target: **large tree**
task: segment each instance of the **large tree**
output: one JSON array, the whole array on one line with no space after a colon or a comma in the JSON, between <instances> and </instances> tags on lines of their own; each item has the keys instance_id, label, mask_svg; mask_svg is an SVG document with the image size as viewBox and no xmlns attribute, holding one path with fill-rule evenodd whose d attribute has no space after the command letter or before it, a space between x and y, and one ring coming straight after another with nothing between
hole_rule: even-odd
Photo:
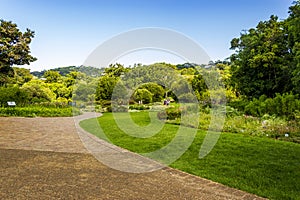
<instances>
[{"instance_id":1,"label":"large tree","mask_svg":"<svg viewBox=\"0 0 300 200\"><path fill-rule=\"evenodd\" d=\"M231 49L236 50L236 53L231 56L232 66L231 65L232 75L232 79L239 92L249 97L258 97L264 94L270 97L274 97L276 93L283 93L291 91L293 87L291 81L293 69L291 67L292 56L290 53L288 42L288 35L285 26L285 21L278 21L278 17L272 15L268 21L259 22L256 28L253 28L246 32L241 34L240 38L234 38L231 42Z\"/></svg>"},{"instance_id":2,"label":"large tree","mask_svg":"<svg viewBox=\"0 0 300 200\"><path fill-rule=\"evenodd\" d=\"M9 21L0 20L0 85L4 85L7 81L8 77L13 77L14 73L12 66L15 65L22 65L29 64L37 59L30 55L30 50L29 46L34 36L34 32L28 29L23 33L19 30L16 24Z\"/></svg>"},{"instance_id":3,"label":"large tree","mask_svg":"<svg viewBox=\"0 0 300 200\"><path fill-rule=\"evenodd\" d=\"M115 87L119 79L119 78L114 76L104 75L99 80L99 82L96 89L96 93L95 98L97 101L104 100L110 100L112 99L112 95Z\"/></svg>"},{"instance_id":4,"label":"large tree","mask_svg":"<svg viewBox=\"0 0 300 200\"><path fill-rule=\"evenodd\" d=\"M288 32L288 37L289 47L292 57L293 55L292 66L293 72L293 76L292 80L295 87L294 90L295 93L300 93L300 0L294 2L294 3L295 4L290 7L289 15L290 14L287 20L286 21L286 28Z\"/></svg>"}]
</instances>

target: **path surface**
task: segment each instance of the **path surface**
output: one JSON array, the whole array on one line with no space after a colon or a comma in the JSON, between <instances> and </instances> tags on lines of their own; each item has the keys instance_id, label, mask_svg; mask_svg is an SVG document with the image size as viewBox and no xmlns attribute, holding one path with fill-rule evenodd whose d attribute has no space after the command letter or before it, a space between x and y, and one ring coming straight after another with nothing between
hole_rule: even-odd
<instances>
[{"instance_id":1,"label":"path surface","mask_svg":"<svg viewBox=\"0 0 300 200\"><path fill-rule=\"evenodd\" d=\"M90 153L91 149L87 150L80 139L84 138L93 138L80 131L78 135L73 118L0 118L0 199L252 199L263 199L254 195L224 186L205 179L193 176L177 170L166 167L154 172L136 174L119 171L106 166L100 162ZM98 139L96 143L104 146L106 150L112 146ZM113 151L123 151L128 156L129 152L120 150L120 148L112 147ZM101 156L105 156L109 159L109 153L99 152ZM136 154L132 154L132 157L137 158ZM84 118L89 116L80 116Z\"/></svg>"}]
</instances>

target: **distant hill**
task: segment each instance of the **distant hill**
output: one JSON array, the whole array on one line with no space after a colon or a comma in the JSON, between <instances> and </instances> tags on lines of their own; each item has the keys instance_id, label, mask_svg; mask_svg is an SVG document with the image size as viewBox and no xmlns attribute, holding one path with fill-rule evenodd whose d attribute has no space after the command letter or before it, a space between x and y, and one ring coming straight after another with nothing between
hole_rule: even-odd
<instances>
[{"instance_id":1,"label":"distant hill","mask_svg":"<svg viewBox=\"0 0 300 200\"><path fill-rule=\"evenodd\" d=\"M192 68L196 67L194 66L200 66L198 64L192 63L186 63L182 64L178 64L176 65L177 69Z\"/></svg>"},{"instance_id":2,"label":"distant hill","mask_svg":"<svg viewBox=\"0 0 300 200\"><path fill-rule=\"evenodd\" d=\"M84 73L88 76L95 77L99 77L104 72L104 68L97 68L88 66L70 66L66 67L60 67L52 69L49 70L54 71L55 71L59 72L62 76L66 76L68 74L72 71L76 71ZM44 73L48 70L45 70L41 71L37 71L31 72L31 74L39 78L43 77Z\"/></svg>"}]
</instances>

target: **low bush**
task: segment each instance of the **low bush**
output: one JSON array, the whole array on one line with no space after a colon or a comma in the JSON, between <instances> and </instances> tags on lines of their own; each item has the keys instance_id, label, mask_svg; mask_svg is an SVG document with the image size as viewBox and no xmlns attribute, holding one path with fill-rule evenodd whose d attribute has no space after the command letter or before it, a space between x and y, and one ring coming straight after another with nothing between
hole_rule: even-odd
<instances>
[{"instance_id":1,"label":"low bush","mask_svg":"<svg viewBox=\"0 0 300 200\"><path fill-rule=\"evenodd\" d=\"M300 101L298 95L288 94L281 95L277 93L275 98L268 98L264 95L259 98L260 99L255 99L255 98L246 105L243 110L247 115L251 115L257 117L261 117L266 114L273 115L275 115L279 117L285 117L288 119L296 119L295 112L299 112L300 110ZM231 106L235 106L232 104L231 102Z\"/></svg>"},{"instance_id":2,"label":"low bush","mask_svg":"<svg viewBox=\"0 0 300 200\"><path fill-rule=\"evenodd\" d=\"M114 106L110 106L106 107L106 112L128 112L128 107L125 105L112 105Z\"/></svg>"},{"instance_id":3,"label":"low bush","mask_svg":"<svg viewBox=\"0 0 300 200\"><path fill-rule=\"evenodd\" d=\"M148 110L151 108L149 106L143 105L130 105L129 108L131 110Z\"/></svg>"},{"instance_id":4,"label":"low bush","mask_svg":"<svg viewBox=\"0 0 300 200\"><path fill-rule=\"evenodd\" d=\"M157 113L157 117L161 120L173 120L177 119L181 117L181 109L179 108L170 107L166 109L164 110L166 111L161 111Z\"/></svg>"},{"instance_id":5,"label":"low bush","mask_svg":"<svg viewBox=\"0 0 300 200\"><path fill-rule=\"evenodd\" d=\"M39 103L35 103L34 106L46 107L51 108L64 108L69 107L68 103L66 102L41 102Z\"/></svg>"},{"instance_id":6,"label":"low bush","mask_svg":"<svg viewBox=\"0 0 300 200\"><path fill-rule=\"evenodd\" d=\"M0 116L4 116L6 117L10 116L27 117L38 117L36 116L43 117L67 117L80 114L80 110L76 108L68 107L61 108L49 107L33 106L29 106L27 107L10 107L4 108L6 107L0 107Z\"/></svg>"},{"instance_id":7,"label":"low bush","mask_svg":"<svg viewBox=\"0 0 300 200\"><path fill-rule=\"evenodd\" d=\"M279 117L275 115L270 115L266 114L261 117L257 117L243 114L236 109L226 105L226 118L223 127L222 132L226 132L263 137L273 138L279 140L289 141L293 142L300 143L300 120L298 111L294 115L296 119L294 120L289 120L285 118ZM216 115L213 119L211 114L211 109L208 107L204 109L200 107L200 111L198 114L194 112L188 112L186 111L193 108L188 106L184 106L182 107L176 107L168 108L164 111L158 112L157 117L162 120L168 120L168 123L173 124L196 128L203 130L214 130L213 124L210 120L215 119L216 121ZM199 121L196 123L195 118L196 120L198 116ZM181 114L185 116L181 119Z\"/></svg>"}]
</instances>

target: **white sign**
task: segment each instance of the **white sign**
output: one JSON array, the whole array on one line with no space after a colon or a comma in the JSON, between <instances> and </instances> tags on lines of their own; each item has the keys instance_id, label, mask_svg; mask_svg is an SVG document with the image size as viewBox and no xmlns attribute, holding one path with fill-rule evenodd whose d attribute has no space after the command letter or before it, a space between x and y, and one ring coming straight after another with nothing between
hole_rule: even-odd
<instances>
[{"instance_id":1,"label":"white sign","mask_svg":"<svg viewBox=\"0 0 300 200\"><path fill-rule=\"evenodd\" d=\"M16 103L13 101L9 101L7 102L8 106L16 106Z\"/></svg>"}]
</instances>

